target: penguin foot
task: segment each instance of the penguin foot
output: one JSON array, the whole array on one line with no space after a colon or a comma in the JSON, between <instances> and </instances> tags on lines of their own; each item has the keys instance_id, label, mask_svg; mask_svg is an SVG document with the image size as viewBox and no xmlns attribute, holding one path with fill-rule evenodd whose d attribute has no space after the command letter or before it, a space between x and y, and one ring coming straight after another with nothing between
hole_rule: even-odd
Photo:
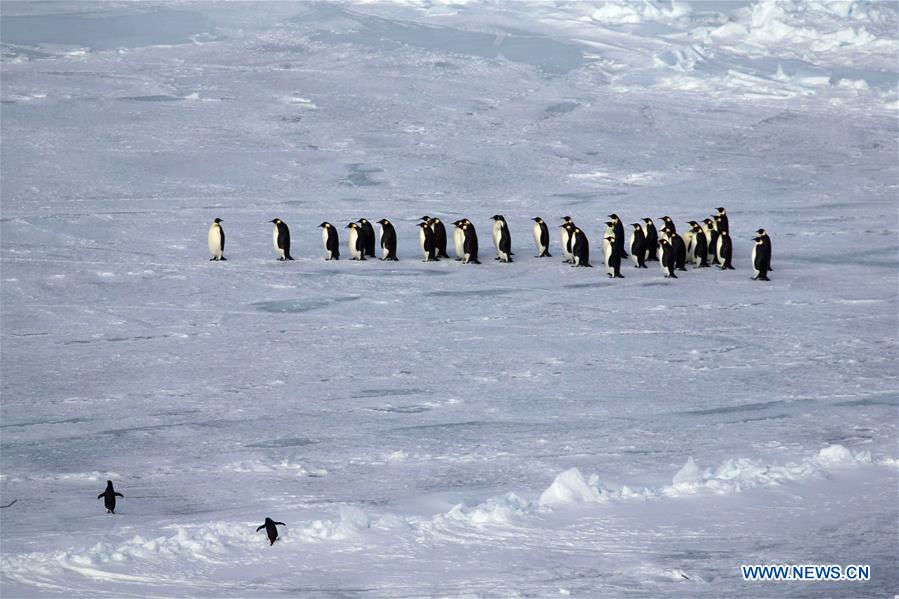
<instances>
[{"instance_id":1,"label":"penguin foot","mask_svg":"<svg viewBox=\"0 0 899 599\"><path fill-rule=\"evenodd\" d=\"M221 257L220 260L223 261L227 261L227 258L223 257Z\"/></svg>"},{"instance_id":2,"label":"penguin foot","mask_svg":"<svg viewBox=\"0 0 899 599\"><path fill-rule=\"evenodd\" d=\"M620 274L616 274L614 278L625 278L624 276L619 273Z\"/></svg>"}]
</instances>

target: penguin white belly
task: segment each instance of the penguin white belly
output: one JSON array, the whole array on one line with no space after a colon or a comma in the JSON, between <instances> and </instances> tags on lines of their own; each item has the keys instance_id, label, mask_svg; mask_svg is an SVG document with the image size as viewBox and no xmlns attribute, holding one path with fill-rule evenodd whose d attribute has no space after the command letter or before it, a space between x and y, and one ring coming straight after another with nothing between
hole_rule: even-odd
<instances>
[{"instance_id":1,"label":"penguin white belly","mask_svg":"<svg viewBox=\"0 0 899 599\"><path fill-rule=\"evenodd\" d=\"M322 242L326 253L326 257L331 260L331 253L328 249L328 238L329 236L328 229L322 227Z\"/></svg>"},{"instance_id":2,"label":"penguin white belly","mask_svg":"<svg viewBox=\"0 0 899 599\"><path fill-rule=\"evenodd\" d=\"M635 236L633 232L629 239L628 247L631 249L630 255L631 259L636 267L639 263L639 257L636 253L634 247L634 238Z\"/></svg>"},{"instance_id":3,"label":"penguin white belly","mask_svg":"<svg viewBox=\"0 0 899 599\"><path fill-rule=\"evenodd\" d=\"M429 260L429 254L425 248L425 243L426 237L423 229L419 229L419 237L420 247L422 251L425 260Z\"/></svg>"},{"instance_id":4,"label":"penguin white belly","mask_svg":"<svg viewBox=\"0 0 899 599\"><path fill-rule=\"evenodd\" d=\"M384 235L384 227L385 226L381 225L379 230L380 234L381 256L382 259L386 259L389 253L388 249L384 247L383 239Z\"/></svg>"},{"instance_id":5,"label":"penguin white belly","mask_svg":"<svg viewBox=\"0 0 899 599\"><path fill-rule=\"evenodd\" d=\"M754 245L751 254L751 263L754 275L754 277L758 277L760 273L756 266L756 257L758 245Z\"/></svg>"},{"instance_id":6,"label":"penguin white belly","mask_svg":"<svg viewBox=\"0 0 899 599\"><path fill-rule=\"evenodd\" d=\"M456 257L461 259L465 257L464 252L464 233L461 228L456 227L453 233L453 238L454 246Z\"/></svg>"},{"instance_id":7,"label":"penguin white belly","mask_svg":"<svg viewBox=\"0 0 899 599\"><path fill-rule=\"evenodd\" d=\"M722 256L723 240L723 236L719 235L716 244L715 253L718 258L719 262L724 263L724 260Z\"/></svg>"},{"instance_id":8,"label":"penguin white belly","mask_svg":"<svg viewBox=\"0 0 899 599\"><path fill-rule=\"evenodd\" d=\"M209 229L208 236L208 248L213 258L220 260L223 254L221 246L221 231L219 225L214 225Z\"/></svg>"},{"instance_id":9,"label":"penguin white belly","mask_svg":"<svg viewBox=\"0 0 899 599\"><path fill-rule=\"evenodd\" d=\"M362 252L358 251L357 248L358 232L355 228L351 228L349 232L348 241L348 249L352 257L358 260L362 258Z\"/></svg>"},{"instance_id":10,"label":"penguin white belly","mask_svg":"<svg viewBox=\"0 0 899 599\"><path fill-rule=\"evenodd\" d=\"M603 249L604 263L609 274L614 275L614 269L610 265L610 258L613 250L612 246L610 242L604 239L603 244Z\"/></svg>"},{"instance_id":11,"label":"penguin white belly","mask_svg":"<svg viewBox=\"0 0 899 599\"><path fill-rule=\"evenodd\" d=\"M568 247L570 236L569 232L564 228L562 228L560 234L560 238L563 254L567 262L571 262L573 258L572 253L568 251Z\"/></svg>"},{"instance_id":12,"label":"penguin white belly","mask_svg":"<svg viewBox=\"0 0 899 599\"><path fill-rule=\"evenodd\" d=\"M495 221L492 230L492 235L494 244L497 252L499 253L499 243L501 238L502 230L502 225L500 221Z\"/></svg>"},{"instance_id":13,"label":"penguin white belly","mask_svg":"<svg viewBox=\"0 0 899 599\"><path fill-rule=\"evenodd\" d=\"M682 235L683 242L686 248L686 262L693 263L695 259L694 253L695 249L694 236L693 234L688 232Z\"/></svg>"},{"instance_id":14,"label":"penguin white belly","mask_svg":"<svg viewBox=\"0 0 899 599\"><path fill-rule=\"evenodd\" d=\"M537 250L538 256L542 254L546 248L543 247L541 243L542 231L539 223L535 223L532 228L533 235L535 243Z\"/></svg>"},{"instance_id":15,"label":"penguin white belly","mask_svg":"<svg viewBox=\"0 0 899 599\"><path fill-rule=\"evenodd\" d=\"M275 251L279 258L284 259L285 254L283 249L279 248L278 239L279 238L278 229L277 225L274 225L273 230L273 246Z\"/></svg>"},{"instance_id":16,"label":"penguin white belly","mask_svg":"<svg viewBox=\"0 0 899 599\"><path fill-rule=\"evenodd\" d=\"M668 277L668 269L666 265L667 259L666 261L667 256L660 249L659 256L659 265L661 270L666 277Z\"/></svg>"}]
</instances>

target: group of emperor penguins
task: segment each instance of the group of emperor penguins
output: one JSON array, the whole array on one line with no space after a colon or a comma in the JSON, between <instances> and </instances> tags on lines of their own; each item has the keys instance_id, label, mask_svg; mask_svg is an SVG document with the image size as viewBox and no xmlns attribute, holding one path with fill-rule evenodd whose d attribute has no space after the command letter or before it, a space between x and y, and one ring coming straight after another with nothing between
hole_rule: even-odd
<instances>
[{"instance_id":1,"label":"group of emperor penguins","mask_svg":"<svg viewBox=\"0 0 899 599\"><path fill-rule=\"evenodd\" d=\"M675 271L686 271L688 264L699 269L716 264L723 270L732 270L733 248L726 209L718 206L715 214L701 222L688 221L689 227L683 234L678 234L675 223L669 216L660 217L665 226L658 230L650 217L631 224L633 228L626 245L624 226L617 214L610 214L602 240L603 263L609 278L624 278L621 272L622 260L631 259L635 268L648 268L646 262L658 261L665 278L678 278ZM560 226L560 238L564 261L574 267L591 267L589 241L584 230L576 225L570 216L564 216ZM425 263L447 257L447 230L440 218L426 215L418 219L419 243ZM463 218L452 223L454 228L452 238L456 259L464 264L480 264L478 238L475 226L469 219ZM372 223L362 218L348 224L347 248L353 261L375 256L376 237ZM751 254L753 280L767 281L771 266L772 243L765 229L757 229ZM495 260L506 263L512 262L511 235L505 218L499 214L492 216L492 239L496 252ZM398 261L396 228L385 218L376 222L380 225L381 260ZM276 217L273 222L273 245L279 260L293 260L290 254L290 233L287 224ZM212 261L224 260L225 235L221 225L222 219L215 218L207 235ZM340 256L338 229L328 221L320 224L326 260L338 260ZM541 217L534 217L532 231L538 257L549 257L550 235L547 223Z\"/></svg>"}]
</instances>

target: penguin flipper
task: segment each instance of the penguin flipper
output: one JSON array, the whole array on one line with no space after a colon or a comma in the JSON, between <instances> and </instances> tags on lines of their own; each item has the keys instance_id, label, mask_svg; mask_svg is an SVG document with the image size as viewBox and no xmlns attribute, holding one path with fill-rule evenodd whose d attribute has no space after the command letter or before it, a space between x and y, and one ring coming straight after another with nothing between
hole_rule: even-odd
<instances>
[{"instance_id":1,"label":"penguin flipper","mask_svg":"<svg viewBox=\"0 0 899 599\"><path fill-rule=\"evenodd\" d=\"M264 529L266 525L264 524L262 525L260 525L256 530L256 532L258 532L263 529Z\"/></svg>"},{"instance_id":2,"label":"penguin flipper","mask_svg":"<svg viewBox=\"0 0 899 599\"><path fill-rule=\"evenodd\" d=\"M114 495L120 497L124 498L124 495L118 492L115 492Z\"/></svg>"},{"instance_id":3,"label":"penguin flipper","mask_svg":"<svg viewBox=\"0 0 899 599\"><path fill-rule=\"evenodd\" d=\"M286 526L285 525L285 523L281 522L273 522L273 524L278 525Z\"/></svg>"},{"instance_id":4,"label":"penguin flipper","mask_svg":"<svg viewBox=\"0 0 899 599\"><path fill-rule=\"evenodd\" d=\"M97 498L99 501L99 499L104 497L105 496L105 492L100 494L99 494Z\"/></svg>"}]
</instances>

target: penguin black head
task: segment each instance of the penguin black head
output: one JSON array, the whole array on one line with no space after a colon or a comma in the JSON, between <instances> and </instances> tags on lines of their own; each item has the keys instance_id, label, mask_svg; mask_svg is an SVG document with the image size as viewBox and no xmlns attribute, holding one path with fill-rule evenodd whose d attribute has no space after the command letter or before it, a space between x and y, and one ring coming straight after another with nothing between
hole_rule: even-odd
<instances>
[{"instance_id":1,"label":"penguin black head","mask_svg":"<svg viewBox=\"0 0 899 599\"><path fill-rule=\"evenodd\" d=\"M755 244L760 244L764 241L762 237L755 237L753 240L757 243Z\"/></svg>"},{"instance_id":2,"label":"penguin black head","mask_svg":"<svg viewBox=\"0 0 899 599\"><path fill-rule=\"evenodd\" d=\"M724 207L717 207L716 209L719 214L724 214L726 211Z\"/></svg>"},{"instance_id":3,"label":"penguin black head","mask_svg":"<svg viewBox=\"0 0 899 599\"><path fill-rule=\"evenodd\" d=\"M614 213L607 216L612 219L613 222L617 222L619 219L619 217L615 214Z\"/></svg>"},{"instance_id":4,"label":"penguin black head","mask_svg":"<svg viewBox=\"0 0 899 599\"><path fill-rule=\"evenodd\" d=\"M503 221L505 220L503 216L498 214L491 216L491 218L492 220L497 221Z\"/></svg>"},{"instance_id":5,"label":"penguin black head","mask_svg":"<svg viewBox=\"0 0 899 599\"><path fill-rule=\"evenodd\" d=\"M269 222L276 224L283 222L278 218L276 218Z\"/></svg>"},{"instance_id":6,"label":"penguin black head","mask_svg":"<svg viewBox=\"0 0 899 599\"><path fill-rule=\"evenodd\" d=\"M705 219L704 219L703 223L710 227L713 225L714 225L714 220L710 219L712 218L707 218Z\"/></svg>"},{"instance_id":7,"label":"penguin black head","mask_svg":"<svg viewBox=\"0 0 899 599\"><path fill-rule=\"evenodd\" d=\"M538 217L534 217L532 220L538 223L542 223L543 222L542 218Z\"/></svg>"},{"instance_id":8,"label":"penguin black head","mask_svg":"<svg viewBox=\"0 0 899 599\"><path fill-rule=\"evenodd\" d=\"M223 222L223 220L219 218L215 218L213 222L217 224L221 222Z\"/></svg>"},{"instance_id":9,"label":"penguin black head","mask_svg":"<svg viewBox=\"0 0 899 599\"><path fill-rule=\"evenodd\" d=\"M322 222L319 226L320 228L324 228L326 229L331 227L332 225L328 222Z\"/></svg>"},{"instance_id":10,"label":"penguin black head","mask_svg":"<svg viewBox=\"0 0 899 599\"><path fill-rule=\"evenodd\" d=\"M357 222L361 224L364 224L368 222L365 218L360 218Z\"/></svg>"},{"instance_id":11,"label":"penguin black head","mask_svg":"<svg viewBox=\"0 0 899 599\"><path fill-rule=\"evenodd\" d=\"M563 216L562 219L565 223L569 223L573 222L573 220L571 216Z\"/></svg>"},{"instance_id":12,"label":"penguin black head","mask_svg":"<svg viewBox=\"0 0 899 599\"><path fill-rule=\"evenodd\" d=\"M765 229L761 228L756 231L756 232L759 236L763 236L767 235Z\"/></svg>"},{"instance_id":13,"label":"penguin black head","mask_svg":"<svg viewBox=\"0 0 899 599\"><path fill-rule=\"evenodd\" d=\"M646 223L651 224L653 222L651 218L645 218L642 220Z\"/></svg>"},{"instance_id":14,"label":"penguin black head","mask_svg":"<svg viewBox=\"0 0 899 599\"><path fill-rule=\"evenodd\" d=\"M659 218L667 223L667 222L671 222L673 220L668 216L666 215Z\"/></svg>"},{"instance_id":15,"label":"penguin black head","mask_svg":"<svg viewBox=\"0 0 899 599\"><path fill-rule=\"evenodd\" d=\"M688 224L695 227L697 224L697 222L695 221L687 221Z\"/></svg>"},{"instance_id":16,"label":"penguin black head","mask_svg":"<svg viewBox=\"0 0 899 599\"><path fill-rule=\"evenodd\" d=\"M640 223L632 223L631 225L633 226L635 230L640 229L641 227Z\"/></svg>"},{"instance_id":17,"label":"penguin black head","mask_svg":"<svg viewBox=\"0 0 899 599\"><path fill-rule=\"evenodd\" d=\"M388 219L384 218L383 218L378 221L376 222L381 225L390 224L390 222Z\"/></svg>"},{"instance_id":18,"label":"penguin black head","mask_svg":"<svg viewBox=\"0 0 899 599\"><path fill-rule=\"evenodd\" d=\"M111 480L107 480L107 487L112 487L113 485L112 481Z\"/></svg>"},{"instance_id":19,"label":"penguin black head","mask_svg":"<svg viewBox=\"0 0 899 599\"><path fill-rule=\"evenodd\" d=\"M612 221L605 223L607 227L614 227L614 222L610 222Z\"/></svg>"},{"instance_id":20,"label":"penguin black head","mask_svg":"<svg viewBox=\"0 0 899 599\"><path fill-rule=\"evenodd\" d=\"M418 220L426 221L426 222L431 220L431 217L428 215L427 215L420 217L420 219Z\"/></svg>"},{"instance_id":21,"label":"penguin black head","mask_svg":"<svg viewBox=\"0 0 899 599\"><path fill-rule=\"evenodd\" d=\"M429 228L429 226L427 222L422 222L415 225L421 228Z\"/></svg>"},{"instance_id":22,"label":"penguin black head","mask_svg":"<svg viewBox=\"0 0 899 599\"><path fill-rule=\"evenodd\" d=\"M358 224L355 222L351 222L344 228L350 228L354 229L358 227Z\"/></svg>"}]
</instances>

